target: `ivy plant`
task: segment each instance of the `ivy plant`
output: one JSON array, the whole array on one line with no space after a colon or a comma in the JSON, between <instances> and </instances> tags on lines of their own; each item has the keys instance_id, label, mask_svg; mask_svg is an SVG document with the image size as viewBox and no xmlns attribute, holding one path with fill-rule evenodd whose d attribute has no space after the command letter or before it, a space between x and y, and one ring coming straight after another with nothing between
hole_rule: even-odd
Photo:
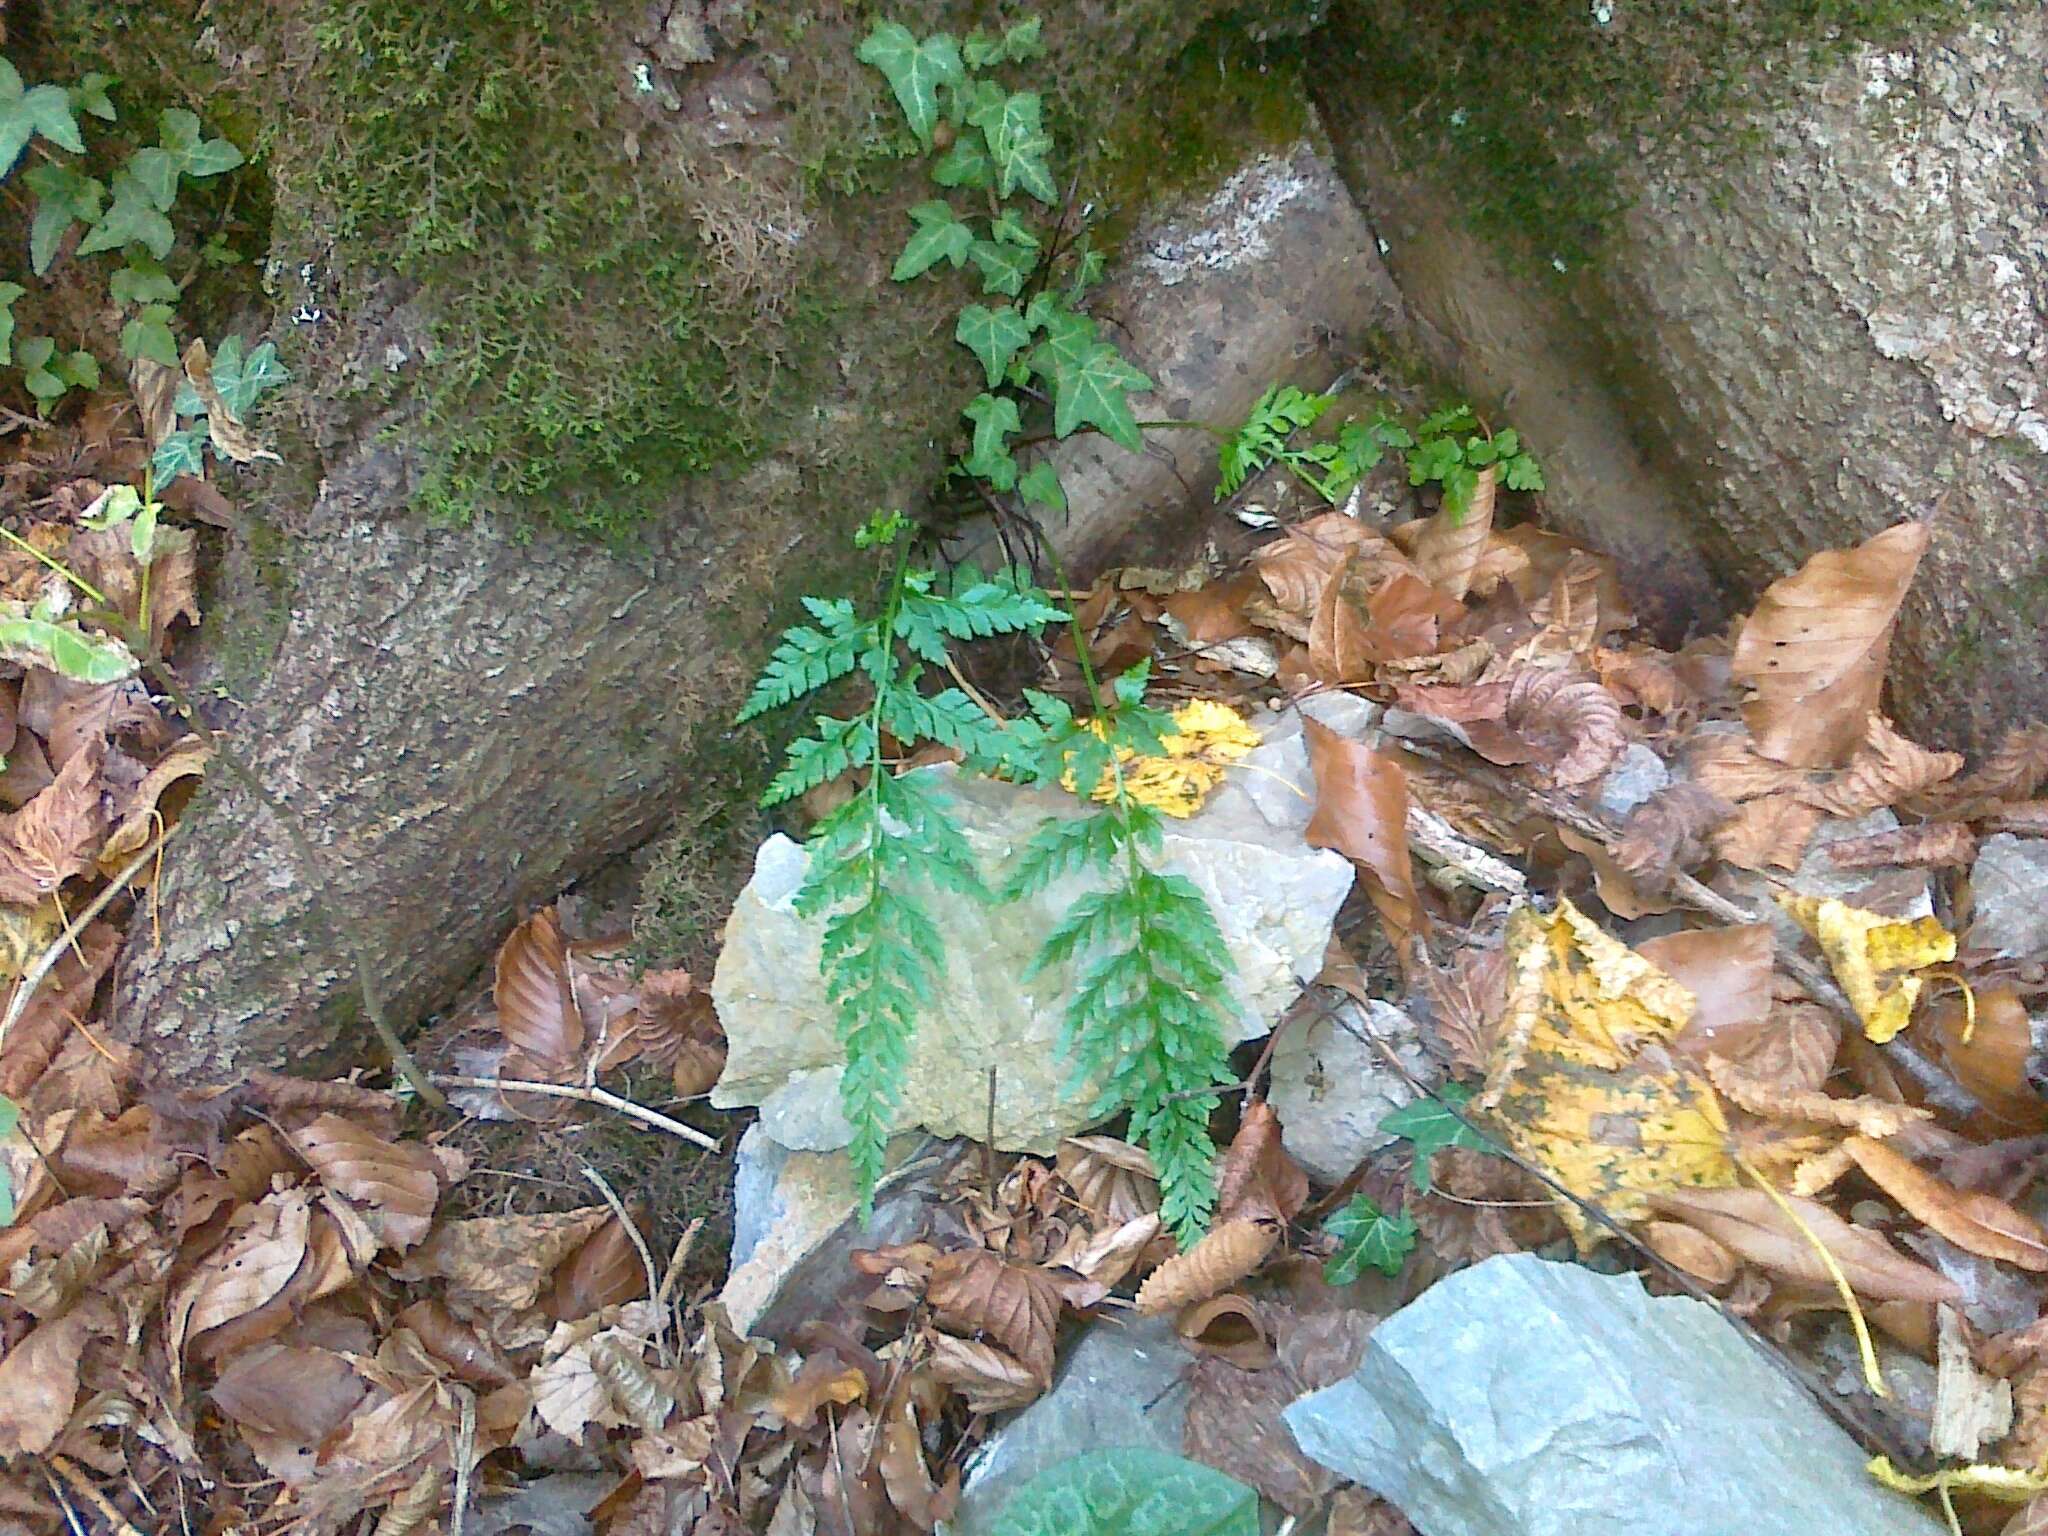
<instances>
[{"instance_id":1,"label":"ivy plant","mask_svg":"<svg viewBox=\"0 0 2048 1536\"><path fill-rule=\"evenodd\" d=\"M1404 1211L1385 1212L1369 1196L1358 1194L1326 1220L1323 1231L1336 1240L1336 1249L1324 1263L1324 1280L1337 1287L1353 1282L1369 1267L1391 1277L1397 1275L1417 1243L1418 1230L1414 1218Z\"/></svg>"}]
</instances>

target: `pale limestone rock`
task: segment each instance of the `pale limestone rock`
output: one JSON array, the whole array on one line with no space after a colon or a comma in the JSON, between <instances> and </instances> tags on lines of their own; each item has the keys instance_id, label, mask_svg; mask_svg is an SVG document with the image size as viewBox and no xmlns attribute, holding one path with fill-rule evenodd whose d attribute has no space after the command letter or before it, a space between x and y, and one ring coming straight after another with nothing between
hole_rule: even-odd
<instances>
[{"instance_id":1,"label":"pale limestone rock","mask_svg":"<svg viewBox=\"0 0 2048 1536\"><path fill-rule=\"evenodd\" d=\"M1402 1010L1375 998L1366 1009L1349 998L1328 1014L1290 1024L1276 1044L1270 1066L1269 1100L1281 1121L1284 1147L1315 1179L1330 1185L1342 1180L1371 1152L1396 1139L1378 1128L1383 1117L1414 1099L1409 1075L1426 1082L1439 1075L1419 1041L1416 1024ZM1390 1048L1408 1071L1405 1075L1389 1064L1364 1033L1367 1028Z\"/></svg>"}]
</instances>

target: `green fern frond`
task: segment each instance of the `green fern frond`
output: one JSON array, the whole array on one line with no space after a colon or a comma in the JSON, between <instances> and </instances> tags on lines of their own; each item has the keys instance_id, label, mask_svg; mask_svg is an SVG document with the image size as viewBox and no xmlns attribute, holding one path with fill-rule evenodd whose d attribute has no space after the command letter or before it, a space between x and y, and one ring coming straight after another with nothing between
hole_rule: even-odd
<instances>
[{"instance_id":1,"label":"green fern frond","mask_svg":"<svg viewBox=\"0 0 2048 1536\"><path fill-rule=\"evenodd\" d=\"M845 600L825 600L807 596L802 600L820 626L799 625L786 630L738 717L740 723L801 698L852 672L875 641L871 627L857 622L853 605Z\"/></svg>"}]
</instances>

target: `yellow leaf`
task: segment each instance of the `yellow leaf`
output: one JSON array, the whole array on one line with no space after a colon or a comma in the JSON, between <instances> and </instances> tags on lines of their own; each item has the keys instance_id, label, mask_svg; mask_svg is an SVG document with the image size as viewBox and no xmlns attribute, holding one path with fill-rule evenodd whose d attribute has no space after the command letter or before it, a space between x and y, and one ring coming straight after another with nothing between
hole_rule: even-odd
<instances>
[{"instance_id":1,"label":"yellow leaf","mask_svg":"<svg viewBox=\"0 0 2048 1536\"><path fill-rule=\"evenodd\" d=\"M1982 1494L2006 1503L2021 1503L2048 1487L2048 1473L1988 1464L1975 1464L1940 1470L1930 1474L1909 1474L1896 1468L1887 1456L1877 1456L1865 1465L1868 1473L1885 1486L1903 1493L1920 1494L1945 1489L1951 1494L1958 1492Z\"/></svg>"},{"instance_id":2,"label":"yellow leaf","mask_svg":"<svg viewBox=\"0 0 2048 1536\"><path fill-rule=\"evenodd\" d=\"M1924 981L1913 972L1955 960L1957 939L1932 917L1901 921L1836 901L1780 892L1779 904L1815 939L1865 1027L1867 1038L1882 1045L1907 1026Z\"/></svg>"},{"instance_id":3,"label":"yellow leaf","mask_svg":"<svg viewBox=\"0 0 2048 1536\"><path fill-rule=\"evenodd\" d=\"M1567 900L1548 916L1525 907L1510 919L1508 933L1509 997L1498 1044L1478 1106L1491 1111L1514 1149L1543 1167L1565 1188L1622 1223L1647 1219L1649 1195L1667 1189L1729 1187L1738 1182L1726 1118L1713 1087L1695 1068L1665 1048L1694 1012L1694 997L1674 979L1603 931ZM1606 1235L1569 1202L1560 1202L1561 1215L1584 1250Z\"/></svg>"},{"instance_id":4,"label":"yellow leaf","mask_svg":"<svg viewBox=\"0 0 2048 1536\"><path fill-rule=\"evenodd\" d=\"M1161 737L1167 755L1141 757L1124 748L1118 754L1123 787L1139 802L1176 818L1191 817L1211 792L1222 783L1228 766L1259 745L1260 737L1232 708L1214 700L1193 700L1174 710L1175 731ZM1117 797L1117 777L1107 774L1096 786L1092 799L1108 804ZM1072 792L1077 788L1071 771L1062 778L1062 786Z\"/></svg>"}]
</instances>

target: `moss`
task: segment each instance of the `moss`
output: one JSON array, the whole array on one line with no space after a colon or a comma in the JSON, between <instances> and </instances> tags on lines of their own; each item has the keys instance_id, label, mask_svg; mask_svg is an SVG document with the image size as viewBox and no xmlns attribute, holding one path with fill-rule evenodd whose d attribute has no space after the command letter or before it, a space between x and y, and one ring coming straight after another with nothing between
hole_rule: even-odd
<instances>
[{"instance_id":1,"label":"moss","mask_svg":"<svg viewBox=\"0 0 2048 1536\"><path fill-rule=\"evenodd\" d=\"M1319 89L1369 105L1381 120L1404 129L1420 152L1443 165L1467 221L1540 264L1588 261L1626 201L1621 170L1645 157L1681 149L1699 159L1753 150L1757 114L1843 51L1996 8L1997 0L1659 0L1615 0L1596 9L1585 0L1431 0L1429 5L1347 0L1333 18L1347 56L1344 70L1318 78Z\"/></svg>"}]
</instances>

